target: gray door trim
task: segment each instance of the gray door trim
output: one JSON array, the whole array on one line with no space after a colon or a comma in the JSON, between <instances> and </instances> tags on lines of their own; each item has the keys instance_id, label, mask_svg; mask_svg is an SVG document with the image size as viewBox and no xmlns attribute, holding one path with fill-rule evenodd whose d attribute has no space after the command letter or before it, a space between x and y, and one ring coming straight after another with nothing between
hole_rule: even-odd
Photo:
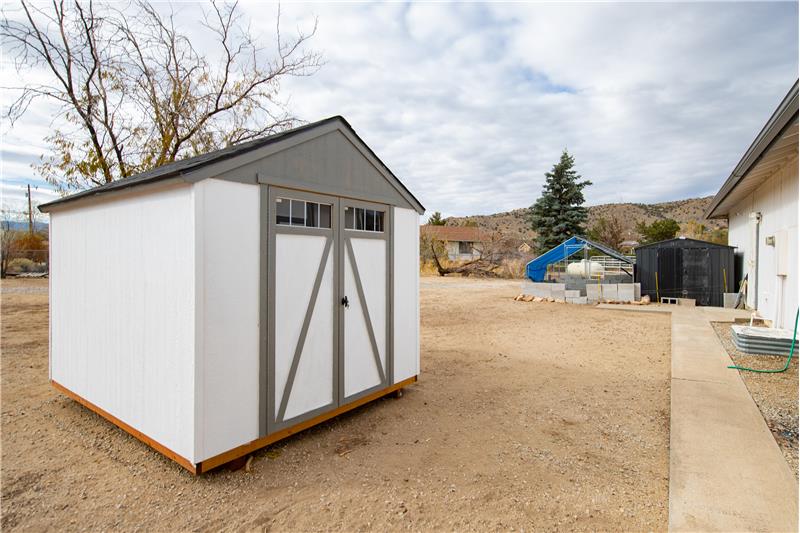
<instances>
[{"instance_id":1,"label":"gray door trim","mask_svg":"<svg viewBox=\"0 0 800 533\"><path fill-rule=\"evenodd\" d=\"M339 218L340 222L339 232L342 249L350 245L350 239L381 239L386 241L386 347L386 363L380 384L345 397L344 368L347 357L345 346L345 334L344 330L346 317L345 309L341 306L339 312L339 359L342 370L339 376L339 399L340 405L344 405L388 386L392 383L394 372L393 330L394 323L393 310L393 256L392 247L393 213L391 205L374 203L346 198L340 198ZM344 228L344 211L346 207L360 207L370 209L377 209L385 212L384 232L374 232ZM339 281L340 299L345 296L345 267L344 262L345 252L339 256ZM354 276L356 280L357 289L363 291L354 255L349 258L354 267ZM365 300L359 293L360 300L365 313L368 309ZM379 370L383 365L378 365ZM374 354L377 349L373 348Z\"/></svg>"},{"instance_id":2,"label":"gray door trim","mask_svg":"<svg viewBox=\"0 0 800 533\"><path fill-rule=\"evenodd\" d=\"M328 238L326 241L305 315L295 350L279 408L276 419L279 422L283 421L288 402L294 383L297 370L304 346L311 320L316 304L318 294L325 271L333 240L333 238Z\"/></svg>"},{"instance_id":3,"label":"gray door trim","mask_svg":"<svg viewBox=\"0 0 800 533\"><path fill-rule=\"evenodd\" d=\"M338 406L340 394L339 384L340 364L339 359L340 329L338 324L340 320L337 281L340 277L339 266L341 262L339 247L335 245L339 232L339 198L269 185L262 185L269 189L267 205L272 206L278 197L282 197L331 204L331 228L310 228L277 224L274 216L268 214L264 226L268 228L267 266L264 275L268 282L266 310L267 310L267 331L264 343L267 374L262 392L266 397L266 407L263 418L268 434L311 418ZM328 404L287 420L279 419L276 415L280 406L276 406L275 363L275 288L276 284L275 269L276 264L275 235L286 234L322 236L326 237L326 249L332 248L333 260L334 297L330 303L335 322L333 326L332 401ZM316 284L320 279L318 270ZM286 392L288 387L284 387L284 397Z\"/></svg>"},{"instance_id":4,"label":"gray door trim","mask_svg":"<svg viewBox=\"0 0 800 533\"><path fill-rule=\"evenodd\" d=\"M380 380L381 384L386 382L386 377L380 357L380 353L377 344L374 331L361 280L352 245L349 238L345 238L345 242L352 269L357 291L369 337L372 349L374 360L379 373ZM387 352L387 363L388 361L388 350Z\"/></svg>"}]
</instances>

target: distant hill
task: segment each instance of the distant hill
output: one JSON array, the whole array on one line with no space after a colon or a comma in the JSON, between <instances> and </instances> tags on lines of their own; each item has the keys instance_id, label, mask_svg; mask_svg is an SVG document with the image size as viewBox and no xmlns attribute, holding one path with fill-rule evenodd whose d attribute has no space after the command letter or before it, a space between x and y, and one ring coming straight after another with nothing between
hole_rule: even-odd
<instances>
[{"instance_id":1,"label":"distant hill","mask_svg":"<svg viewBox=\"0 0 800 533\"><path fill-rule=\"evenodd\" d=\"M10 230L17 231L28 231L28 222L26 221L8 220L10 221L6 221ZM38 232L47 232L49 227L48 223L38 221L34 221L34 230Z\"/></svg>"},{"instance_id":2,"label":"distant hill","mask_svg":"<svg viewBox=\"0 0 800 533\"><path fill-rule=\"evenodd\" d=\"M658 219L672 218L680 224L682 231L687 231L691 223L702 224L709 230L727 228L727 223L723 220L704 220L703 215L713 196L653 204L631 203L614 203L597 205L588 207L589 216L586 228L590 228L602 217L616 217L622 225L626 239L639 239L635 228L636 224L641 221L649 224ZM463 217L451 217L446 220L447 225L455 225L476 224L482 229L489 232L499 232L506 237L529 241L536 235L527 222L528 208L521 208L510 211L488 215L479 215Z\"/></svg>"}]
</instances>

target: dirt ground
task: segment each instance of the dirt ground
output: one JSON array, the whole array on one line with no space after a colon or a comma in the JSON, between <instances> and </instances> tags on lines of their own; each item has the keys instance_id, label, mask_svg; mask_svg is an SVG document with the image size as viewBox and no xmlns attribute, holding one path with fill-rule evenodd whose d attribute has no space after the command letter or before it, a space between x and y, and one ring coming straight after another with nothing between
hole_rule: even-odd
<instances>
[{"instance_id":1,"label":"dirt ground","mask_svg":"<svg viewBox=\"0 0 800 533\"><path fill-rule=\"evenodd\" d=\"M251 471L222 469L196 478L83 407L52 390L47 381L47 280L13 280L2 284L2 529L8 531L23 529L307 531L312 530L665 530L667 525L670 340L669 316L658 314L635 314L575 305L513 302L519 282L426 278L421 281L422 369L419 383L407 389L404 397L379 400L255 454Z\"/></svg>"},{"instance_id":2,"label":"dirt ground","mask_svg":"<svg viewBox=\"0 0 800 533\"><path fill-rule=\"evenodd\" d=\"M782 373L757 373L746 371L739 371L751 395L758 406L766 422L794 473L798 478L798 360L794 356L788 369ZM735 365L748 368L761 369L781 369L787 360L785 356L747 354L738 350L732 341L731 323L717 322L712 325Z\"/></svg>"}]
</instances>

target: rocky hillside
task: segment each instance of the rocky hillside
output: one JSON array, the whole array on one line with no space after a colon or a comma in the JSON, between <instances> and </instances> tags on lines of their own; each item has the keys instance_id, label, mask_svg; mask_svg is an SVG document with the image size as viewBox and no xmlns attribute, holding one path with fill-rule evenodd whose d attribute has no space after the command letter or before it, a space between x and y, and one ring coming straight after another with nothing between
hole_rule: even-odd
<instances>
[{"instance_id":1,"label":"rocky hillside","mask_svg":"<svg viewBox=\"0 0 800 533\"><path fill-rule=\"evenodd\" d=\"M641 221L649 224L658 219L672 218L680 223L682 231L689 232L691 224L702 224L710 231L728 226L724 220L711 221L703 219L703 215L713 196L653 204L621 203L604 204L588 207L589 217L587 227L591 228L600 217L617 217L625 231L626 238L637 239L638 235L635 230L636 224ZM447 225L460 225L476 223L482 229L492 232L499 232L508 237L529 240L536 236L527 221L528 208L522 208L511 211L489 215L480 215L464 217L452 217L447 219Z\"/></svg>"}]
</instances>

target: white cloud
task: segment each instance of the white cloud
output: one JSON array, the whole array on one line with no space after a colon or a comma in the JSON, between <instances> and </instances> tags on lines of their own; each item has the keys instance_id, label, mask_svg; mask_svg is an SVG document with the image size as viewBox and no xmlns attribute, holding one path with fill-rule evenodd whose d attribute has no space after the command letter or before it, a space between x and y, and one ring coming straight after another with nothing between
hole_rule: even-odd
<instances>
[{"instance_id":1,"label":"white cloud","mask_svg":"<svg viewBox=\"0 0 800 533\"><path fill-rule=\"evenodd\" d=\"M714 193L797 76L798 44L797 4L713 3L646 4L290 4L282 6L285 28L307 27L317 14L320 26L312 45L325 54L326 66L314 77L291 79L283 85L294 111L307 121L341 113L428 208L450 214L487 213L530 205L539 194L544 175L566 146L576 158L578 170L595 184L586 191L589 203L616 201L659 201ZM50 126L31 116L8 134L3 148L15 154L44 152L42 133ZM265 41L273 38L275 7L252 3L243 6L254 28L263 28ZM186 7L180 19L190 21L199 11ZM7 163L17 178L20 169Z\"/></svg>"}]
</instances>

